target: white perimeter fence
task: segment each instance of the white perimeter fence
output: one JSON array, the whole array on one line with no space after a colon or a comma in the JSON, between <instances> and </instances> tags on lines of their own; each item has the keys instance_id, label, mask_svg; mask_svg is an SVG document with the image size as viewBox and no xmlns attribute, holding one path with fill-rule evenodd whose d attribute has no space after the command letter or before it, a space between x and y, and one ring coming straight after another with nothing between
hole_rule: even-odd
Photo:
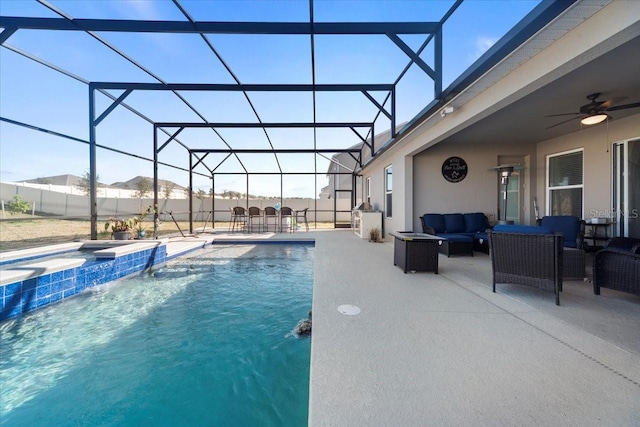
<instances>
[{"instance_id":1,"label":"white perimeter fence","mask_svg":"<svg viewBox=\"0 0 640 427\"><path fill-rule=\"evenodd\" d=\"M31 206L30 211L50 215L65 217L89 219L90 215L90 200L88 195L67 194L40 188L28 187L11 183L0 183L0 198L3 207L17 195L18 195ZM308 214L308 222L334 222L334 202L337 202L338 221L350 221L351 202L347 199L327 199L291 198L282 200L282 206L287 206L295 210L309 209ZM214 221L230 221L230 208L237 206L247 207L254 206L261 208L273 206L280 200L274 199L218 199L205 198L201 200L194 197L193 202L194 221L211 222L210 212L215 208ZM127 217L135 215L154 203L152 199L105 197L98 197L97 203L98 217L102 219L113 216L120 217ZM171 221L171 217L165 213L172 212L176 221L188 221L188 199L159 199L159 209L161 221ZM4 218L11 218L3 210Z\"/></svg>"}]
</instances>

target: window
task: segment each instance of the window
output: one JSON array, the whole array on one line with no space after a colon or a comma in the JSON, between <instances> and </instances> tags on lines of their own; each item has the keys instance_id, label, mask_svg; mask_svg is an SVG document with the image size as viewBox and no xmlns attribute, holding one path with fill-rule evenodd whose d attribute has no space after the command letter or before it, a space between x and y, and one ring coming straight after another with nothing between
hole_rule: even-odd
<instances>
[{"instance_id":1,"label":"window","mask_svg":"<svg viewBox=\"0 0 640 427\"><path fill-rule=\"evenodd\" d=\"M371 201L371 178L369 177L367 177L365 183L365 198L366 202L370 203Z\"/></svg>"},{"instance_id":2,"label":"window","mask_svg":"<svg viewBox=\"0 0 640 427\"><path fill-rule=\"evenodd\" d=\"M547 213L550 215L568 215L575 216L579 218L583 218L583 149L554 155L547 156L547 186L548 194Z\"/></svg>"},{"instance_id":3,"label":"window","mask_svg":"<svg viewBox=\"0 0 640 427\"><path fill-rule=\"evenodd\" d=\"M392 166L388 166L390 167L385 168L385 218L392 218Z\"/></svg>"}]
</instances>

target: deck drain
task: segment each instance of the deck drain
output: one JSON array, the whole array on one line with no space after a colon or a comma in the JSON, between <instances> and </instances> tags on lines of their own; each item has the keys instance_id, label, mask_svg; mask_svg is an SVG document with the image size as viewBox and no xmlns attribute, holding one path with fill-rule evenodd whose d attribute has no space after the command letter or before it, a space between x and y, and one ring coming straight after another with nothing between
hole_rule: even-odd
<instances>
[{"instance_id":1,"label":"deck drain","mask_svg":"<svg viewBox=\"0 0 640 427\"><path fill-rule=\"evenodd\" d=\"M360 308L356 306L349 304L343 304L345 305L341 305L337 308L339 312L345 315L351 315L351 316L360 314Z\"/></svg>"}]
</instances>

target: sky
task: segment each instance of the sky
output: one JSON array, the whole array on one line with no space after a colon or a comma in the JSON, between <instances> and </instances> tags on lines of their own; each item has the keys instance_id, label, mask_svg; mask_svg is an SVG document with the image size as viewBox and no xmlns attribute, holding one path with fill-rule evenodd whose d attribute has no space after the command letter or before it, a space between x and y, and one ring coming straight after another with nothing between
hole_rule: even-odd
<instances>
[{"instance_id":1,"label":"sky","mask_svg":"<svg viewBox=\"0 0 640 427\"><path fill-rule=\"evenodd\" d=\"M234 83L237 78L242 84L312 84L311 36L305 35L207 35L210 46L197 34L166 34L96 33L97 39L84 32L64 31L18 30L0 47L0 117L68 136L64 138L0 120L0 181L9 182L66 174L83 175L89 170L89 146L72 138L89 141L88 82ZM184 101L171 92L134 91L123 102L138 114L120 105L96 127L96 143L146 158L153 158L153 122L212 122L255 123L259 119L266 123L299 122L309 123L314 121L313 95L308 92L248 92L249 101L241 92L179 92ZM443 27L443 87L448 86L540 2L536 1L466 0ZM314 36L315 83L393 84L410 60L387 36ZM250 129L186 129L159 153L159 161L188 169L189 157L181 143L192 148L314 148L343 149L360 142L350 129ZM280 172L325 172L329 166L327 158L313 154L259 155L230 156L211 153L194 169L193 188L208 191L213 185L207 168L236 175L215 175L215 192L230 190L245 193L247 181L244 171L266 173L249 175L249 194L279 197ZM73 18L159 20L187 20L173 1L112 0L70 1L1 0L0 16L60 17L45 4ZM313 6L314 22L389 22L438 21L453 4L453 0L316 0ZM182 0L178 3L197 21L308 22L310 14L308 0ZM378 110L361 92L334 93L316 92L316 122L372 122ZM433 100L433 81L414 64L397 84L396 107L398 124L409 120ZM139 175L153 177L153 163L98 148L97 169L100 183L125 181ZM315 197L328 182L324 174L317 177L310 175L283 175L284 197ZM186 171L160 165L159 176L187 187L189 175ZM415 51L425 41L426 35L399 36ZM96 109L99 115L112 103L105 95L96 94ZM388 129L391 123L383 114L375 123L376 134ZM432 42L419 57L433 67ZM371 92L375 100L384 101L386 92ZM157 134L161 145L168 137L162 131ZM121 90L110 90L111 95L120 97ZM126 54L126 58L113 51L109 45Z\"/></svg>"}]
</instances>

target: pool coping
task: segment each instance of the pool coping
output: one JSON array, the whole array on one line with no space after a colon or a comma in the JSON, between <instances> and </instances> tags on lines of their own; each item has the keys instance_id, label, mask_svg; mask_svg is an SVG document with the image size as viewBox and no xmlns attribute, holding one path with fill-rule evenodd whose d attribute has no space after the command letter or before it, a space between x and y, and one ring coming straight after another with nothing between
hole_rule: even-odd
<instances>
[{"instance_id":1,"label":"pool coping","mask_svg":"<svg viewBox=\"0 0 640 427\"><path fill-rule=\"evenodd\" d=\"M78 250L84 242L80 241L79 242L75 242L59 244L19 250L4 252L0 252L0 266L16 260L25 260L47 254L63 253L69 251Z\"/></svg>"}]
</instances>

